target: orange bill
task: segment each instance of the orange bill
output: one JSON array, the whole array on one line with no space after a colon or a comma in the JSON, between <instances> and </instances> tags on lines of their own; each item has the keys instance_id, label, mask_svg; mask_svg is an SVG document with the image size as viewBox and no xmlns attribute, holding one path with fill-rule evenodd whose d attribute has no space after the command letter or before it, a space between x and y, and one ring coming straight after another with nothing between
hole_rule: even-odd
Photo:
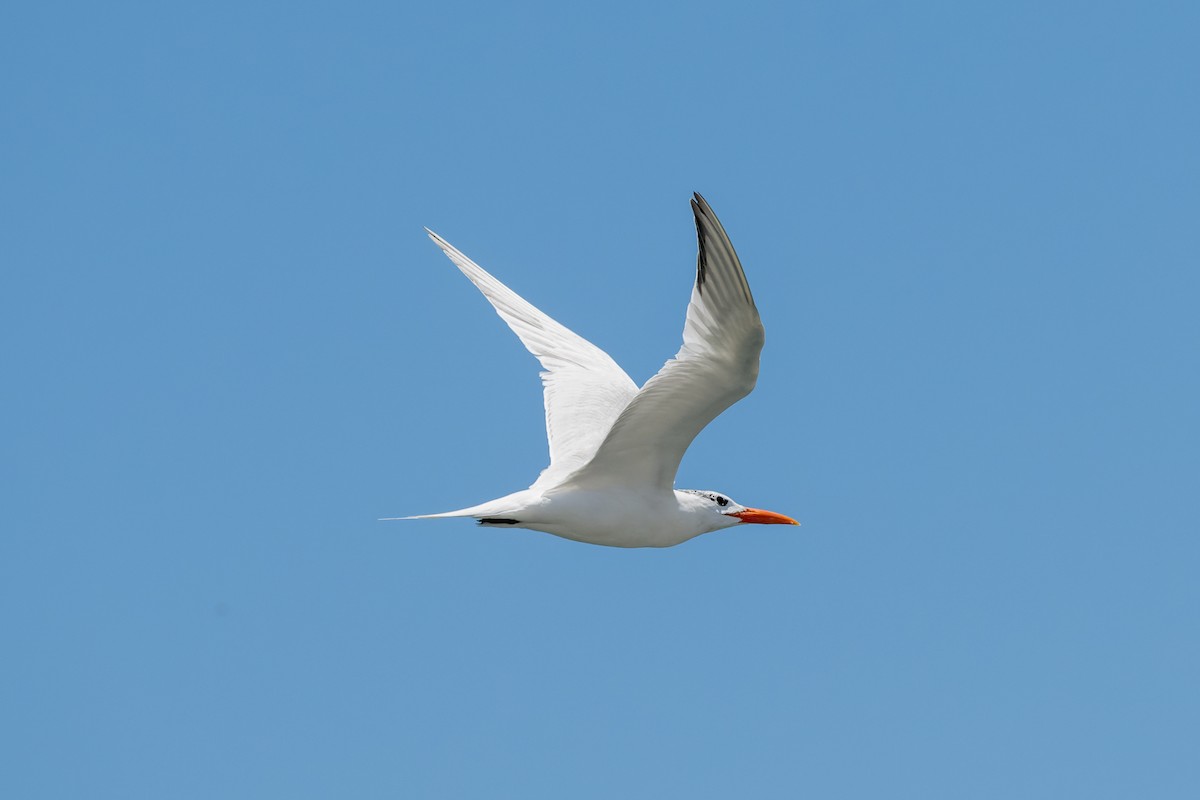
<instances>
[{"instance_id":1,"label":"orange bill","mask_svg":"<svg viewBox=\"0 0 1200 800\"><path fill-rule=\"evenodd\" d=\"M768 524L780 524L799 525L800 523L793 519L784 515L769 511L749 508L743 511L730 515L738 518L747 523Z\"/></svg>"}]
</instances>

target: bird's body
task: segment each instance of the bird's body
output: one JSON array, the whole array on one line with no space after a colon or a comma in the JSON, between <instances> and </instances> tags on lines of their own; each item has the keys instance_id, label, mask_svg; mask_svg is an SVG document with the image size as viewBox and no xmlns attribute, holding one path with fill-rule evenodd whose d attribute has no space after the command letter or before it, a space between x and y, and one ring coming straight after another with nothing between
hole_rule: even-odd
<instances>
[{"instance_id":1,"label":"bird's body","mask_svg":"<svg viewBox=\"0 0 1200 800\"><path fill-rule=\"evenodd\" d=\"M715 503L708 496L682 490L658 491L623 491L618 494L600 489L577 489L568 486L556 491L527 489L473 508L450 512L445 516L471 516L487 527L521 527L587 543L620 547L665 547L678 544L715 529L712 524L729 527L740 523L739 519L723 514L714 516L709 508Z\"/></svg>"},{"instance_id":2,"label":"bird's body","mask_svg":"<svg viewBox=\"0 0 1200 800\"><path fill-rule=\"evenodd\" d=\"M692 202L699 240L697 279L687 313L682 350L640 389L606 353L537 310L434 233L428 235L475 285L541 364L551 462L529 489L456 511L406 518L473 517L485 526L528 528L587 543L623 547L667 547L702 534L747 522L799 524L784 515L742 507L717 492L673 489L675 474L686 447L705 425L755 387L764 330L742 269L726 233L703 198L696 194Z\"/></svg>"}]
</instances>

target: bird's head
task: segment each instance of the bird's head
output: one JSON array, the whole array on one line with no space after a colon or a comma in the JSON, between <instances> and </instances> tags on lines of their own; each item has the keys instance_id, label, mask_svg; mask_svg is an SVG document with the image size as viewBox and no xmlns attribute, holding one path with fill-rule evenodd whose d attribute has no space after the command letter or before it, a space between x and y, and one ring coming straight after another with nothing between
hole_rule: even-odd
<instances>
[{"instance_id":1,"label":"bird's head","mask_svg":"<svg viewBox=\"0 0 1200 800\"><path fill-rule=\"evenodd\" d=\"M714 531L744 523L800 525L797 521L784 515L769 511L745 507L737 503L722 493L703 490L676 490L682 507L702 519L707 531Z\"/></svg>"}]
</instances>

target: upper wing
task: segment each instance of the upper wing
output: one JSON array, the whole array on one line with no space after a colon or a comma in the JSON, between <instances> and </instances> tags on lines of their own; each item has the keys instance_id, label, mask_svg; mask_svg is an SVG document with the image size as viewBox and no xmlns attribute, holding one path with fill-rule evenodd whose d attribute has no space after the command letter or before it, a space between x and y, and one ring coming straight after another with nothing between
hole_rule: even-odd
<instances>
[{"instance_id":1,"label":"upper wing","mask_svg":"<svg viewBox=\"0 0 1200 800\"><path fill-rule=\"evenodd\" d=\"M721 224L704 199L697 193L692 201L699 242L697 276L686 318L682 348L641 390L617 418L592 460L570 479L572 484L583 486L652 486L670 491L684 452L698 433L724 410L751 392L757 380L764 331L740 262Z\"/></svg>"},{"instance_id":2,"label":"upper wing","mask_svg":"<svg viewBox=\"0 0 1200 800\"><path fill-rule=\"evenodd\" d=\"M590 460L620 413L637 393L636 384L605 352L552 319L523 299L435 233L426 229L430 237L483 294L526 347L541 362L550 464L534 483L533 489L551 486Z\"/></svg>"}]
</instances>

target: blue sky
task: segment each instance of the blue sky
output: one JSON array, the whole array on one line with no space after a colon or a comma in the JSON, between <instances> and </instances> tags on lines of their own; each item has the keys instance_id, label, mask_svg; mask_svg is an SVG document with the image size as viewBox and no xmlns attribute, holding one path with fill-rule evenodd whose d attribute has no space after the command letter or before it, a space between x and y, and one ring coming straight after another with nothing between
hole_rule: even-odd
<instances>
[{"instance_id":1,"label":"blue sky","mask_svg":"<svg viewBox=\"0 0 1200 800\"><path fill-rule=\"evenodd\" d=\"M1188 3L402 4L43 4L7 8L0 16L3 418L0 658L0 795L17 798L625 797L1193 798L1200 789L1199 590L1200 402L1200 114L1196 7ZM377 517L460 508L528 485L546 461L536 364L420 229L432 227L548 313L606 349L641 383L677 349L695 261L689 193L706 195L738 246L768 331L759 389L701 433L677 482L796 516L803 528L759 527L714 534L666 551L620 551L460 522L377 523Z\"/></svg>"}]
</instances>

